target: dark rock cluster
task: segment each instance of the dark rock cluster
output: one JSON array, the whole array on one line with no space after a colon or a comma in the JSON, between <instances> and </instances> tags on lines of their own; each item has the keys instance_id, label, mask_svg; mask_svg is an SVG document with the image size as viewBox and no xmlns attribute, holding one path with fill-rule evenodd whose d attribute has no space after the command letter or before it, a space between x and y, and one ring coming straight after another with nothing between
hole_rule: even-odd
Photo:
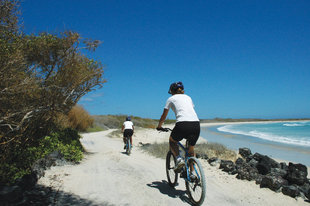
<instances>
[{"instance_id":1,"label":"dark rock cluster","mask_svg":"<svg viewBox=\"0 0 310 206\"><path fill-rule=\"evenodd\" d=\"M306 178L308 174L306 165L300 164L296 164L289 162L288 166L285 162L279 163L273 159L265 155L257 153L253 155L250 149L246 148L240 148L239 153L242 158L238 158L234 163L233 161L221 160L220 165L220 169L230 174L237 174L236 178L244 180L252 181L256 181L256 184L259 184L261 188L268 188L272 190L277 192L281 192L285 195L291 196L292 198L299 197L306 198L310 199L310 180Z\"/></svg>"},{"instance_id":2,"label":"dark rock cluster","mask_svg":"<svg viewBox=\"0 0 310 206\"><path fill-rule=\"evenodd\" d=\"M61 153L56 151L43 158L38 160L33 164L32 169L32 173L24 176L16 181L15 185L9 186L0 186L0 206L21 205L50 205L52 201L51 194L53 189L46 187L35 185L40 177L44 176L44 171L52 166L58 165L62 165L67 164L63 157Z\"/></svg>"}]
</instances>

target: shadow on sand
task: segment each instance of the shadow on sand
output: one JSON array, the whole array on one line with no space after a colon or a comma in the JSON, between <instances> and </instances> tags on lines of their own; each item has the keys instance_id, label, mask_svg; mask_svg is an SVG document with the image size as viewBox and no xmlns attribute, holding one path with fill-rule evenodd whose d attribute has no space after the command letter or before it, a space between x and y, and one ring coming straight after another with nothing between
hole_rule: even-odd
<instances>
[{"instance_id":1,"label":"shadow on sand","mask_svg":"<svg viewBox=\"0 0 310 206\"><path fill-rule=\"evenodd\" d=\"M45 205L56 206L107 206L112 206L114 205L107 202L104 202L99 204L90 200L85 199L80 197L76 195L53 189L50 187L48 187L40 185L36 185L34 189L25 193L24 196L23 200L22 200L17 204L7 202L5 203L0 202L0 206L18 205L27 206L41 206Z\"/></svg>"},{"instance_id":2,"label":"shadow on sand","mask_svg":"<svg viewBox=\"0 0 310 206\"><path fill-rule=\"evenodd\" d=\"M158 189L162 194L167 195L170 197L175 198L179 198L184 202L189 203L187 204L192 204L190 200L187 196L186 193L186 191L180 190L178 190L169 186L168 182L164 180L160 181L162 182L158 181L152 182L151 184L147 184L147 186Z\"/></svg>"}]
</instances>

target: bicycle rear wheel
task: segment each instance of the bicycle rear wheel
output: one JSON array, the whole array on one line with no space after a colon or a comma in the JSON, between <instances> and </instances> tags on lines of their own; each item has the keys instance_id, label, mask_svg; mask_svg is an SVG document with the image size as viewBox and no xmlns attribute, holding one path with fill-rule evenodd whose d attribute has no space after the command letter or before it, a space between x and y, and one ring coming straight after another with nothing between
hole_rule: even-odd
<instances>
[{"instance_id":1,"label":"bicycle rear wheel","mask_svg":"<svg viewBox=\"0 0 310 206\"><path fill-rule=\"evenodd\" d=\"M170 150L167 154L166 159L166 171L168 182L171 187L175 187L177 183L178 179L178 172L177 174L174 170L174 168L176 164L176 160L174 156Z\"/></svg>"},{"instance_id":2,"label":"bicycle rear wheel","mask_svg":"<svg viewBox=\"0 0 310 206\"><path fill-rule=\"evenodd\" d=\"M197 177L195 179L191 180L186 179L185 183L188 194L192 202L196 205L201 205L203 202L205 198L206 187L205 178L204 172L202 167L200 163L197 158L193 157L189 158L187 163L189 167L192 163L194 167L194 171L191 172Z\"/></svg>"},{"instance_id":3,"label":"bicycle rear wheel","mask_svg":"<svg viewBox=\"0 0 310 206\"><path fill-rule=\"evenodd\" d=\"M126 151L127 155L130 155L131 151L131 146L130 139L131 138L127 137L126 143L127 147L126 145Z\"/></svg>"}]
</instances>

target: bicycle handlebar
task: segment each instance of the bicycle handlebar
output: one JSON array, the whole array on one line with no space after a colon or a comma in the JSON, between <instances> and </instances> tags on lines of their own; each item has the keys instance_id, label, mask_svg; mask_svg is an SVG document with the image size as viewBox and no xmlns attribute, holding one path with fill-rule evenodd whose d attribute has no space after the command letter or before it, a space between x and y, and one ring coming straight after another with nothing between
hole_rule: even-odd
<instances>
[{"instance_id":1,"label":"bicycle handlebar","mask_svg":"<svg viewBox=\"0 0 310 206\"><path fill-rule=\"evenodd\" d=\"M155 128L159 131L168 132L173 130L169 128L168 128Z\"/></svg>"}]
</instances>

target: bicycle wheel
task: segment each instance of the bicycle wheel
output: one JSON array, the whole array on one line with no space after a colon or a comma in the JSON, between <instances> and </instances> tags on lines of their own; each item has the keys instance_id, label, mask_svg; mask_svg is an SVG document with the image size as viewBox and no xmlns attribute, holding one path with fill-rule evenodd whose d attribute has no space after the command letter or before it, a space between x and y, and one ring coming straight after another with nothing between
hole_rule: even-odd
<instances>
[{"instance_id":1,"label":"bicycle wheel","mask_svg":"<svg viewBox=\"0 0 310 206\"><path fill-rule=\"evenodd\" d=\"M131 151L131 147L130 138L127 137L126 143L127 141L126 151L127 155L130 155Z\"/></svg>"},{"instance_id":2,"label":"bicycle wheel","mask_svg":"<svg viewBox=\"0 0 310 206\"><path fill-rule=\"evenodd\" d=\"M178 172L177 174L174 170L174 168L176 164L176 160L171 151L170 150L167 154L166 159L166 171L168 182L171 187L175 187L177 183L178 177Z\"/></svg>"},{"instance_id":3,"label":"bicycle wheel","mask_svg":"<svg viewBox=\"0 0 310 206\"><path fill-rule=\"evenodd\" d=\"M192 202L196 205L201 205L203 202L205 198L206 187L205 178L204 172L202 167L200 163L197 158L193 157L190 157L187 162L187 163L189 167L192 163L194 167L194 171L191 172L197 177L193 180L190 180L186 179L185 183L188 194Z\"/></svg>"}]
</instances>

